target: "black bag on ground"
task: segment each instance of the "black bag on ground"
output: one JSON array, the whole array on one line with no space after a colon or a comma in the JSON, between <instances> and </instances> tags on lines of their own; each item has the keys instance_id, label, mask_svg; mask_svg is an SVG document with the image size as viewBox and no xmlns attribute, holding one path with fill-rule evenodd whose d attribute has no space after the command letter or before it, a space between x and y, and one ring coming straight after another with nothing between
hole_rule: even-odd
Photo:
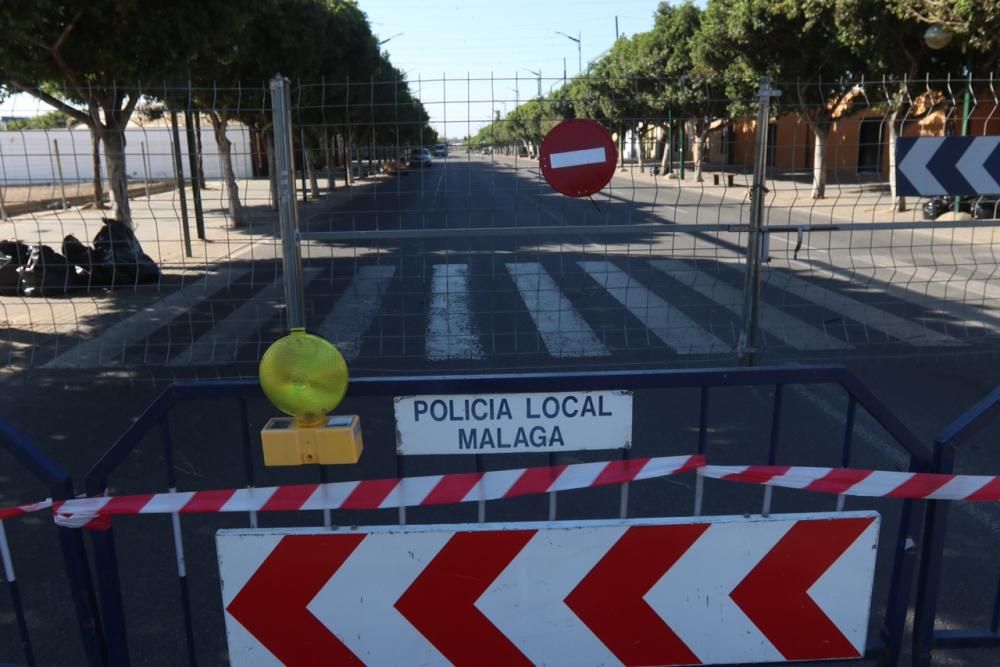
<instances>
[{"instance_id":1,"label":"black bag on ground","mask_svg":"<svg viewBox=\"0 0 1000 667\"><path fill-rule=\"evenodd\" d=\"M115 285L138 284L157 282L160 277L160 271L155 262L144 253L132 230L123 222L104 218L105 223L94 238L94 265L102 265L110 274L109 284Z\"/></svg>"},{"instance_id":2,"label":"black bag on ground","mask_svg":"<svg viewBox=\"0 0 1000 667\"><path fill-rule=\"evenodd\" d=\"M107 286L111 285L114 275L112 268L98 261L94 256L94 250L80 242L74 235L67 235L64 239L62 245L63 254L69 262L77 267L77 271L80 282L92 286Z\"/></svg>"},{"instance_id":3,"label":"black bag on ground","mask_svg":"<svg viewBox=\"0 0 1000 667\"><path fill-rule=\"evenodd\" d=\"M64 295L78 287L77 278L75 268L67 259L48 246L43 245L32 247L30 256L26 265L18 269L20 276L20 292L26 296L41 296Z\"/></svg>"},{"instance_id":4,"label":"black bag on ground","mask_svg":"<svg viewBox=\"0 0 1000 667\"><path fill-rule=\"evenodd\" d=\"M17 240L0 241L0 254L10 257L14 266L19 267L27 264L31 254L31 247Z\"/></svg>"},{"instance_id":5,"label":"black bag on ground","mask_svg":"<svg viewBox=\"0 0 1000 667\"><path fill-rule=\"evenodd\" d=\"M20 279L20 274L18 269L26 264L30 258L31 250L27 245L15 240L0 241L0 293L12 293L17 291Z\"/></svg>"}]
</instances>

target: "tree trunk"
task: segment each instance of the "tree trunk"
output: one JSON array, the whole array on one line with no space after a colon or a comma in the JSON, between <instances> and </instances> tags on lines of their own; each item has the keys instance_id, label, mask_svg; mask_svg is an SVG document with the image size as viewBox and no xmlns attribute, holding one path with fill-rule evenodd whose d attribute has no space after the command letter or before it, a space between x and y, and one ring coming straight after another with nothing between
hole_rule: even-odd
<instances>
[{"instance_id":1,"label":"tree trunk","mask_svg":"<svg viewBox=\"0 0 1000 667\"><path fill-rule=\"evenodd\" d=\"M306 174L309 181L313 199L318 199L320 195L317 177L313 168L310 152L306 147L303 151L303 167L306 171Z\"/></svg>"},{"instance_id":2,"label":"tree trunk","mask_svg":"<svg viewBox=\"0 0 1000 667\"><path fill-rule=\"evenodd\" d=\"M345 184L348 186L352 185L353 181L353 134L350 129L344 139L344 151L345 173Z\"/></svg>"},{"instance_id":3,"label":"tree trunk","mask_svg":"<svg viewBox=\"0 0 1000 667\"><path fill-rule=\"evenodd\" d=\"M707 126L701 129L697 136L695 149L697 154L694 156L695 178L696 182L703 182L703 173L704 153L706 149L706 144L709 131Z\"/></svg>"},{"instance_id":4,"label":"tree trunk","mask_svg":"<svg viewBox=\"0 0 1000 667\"><path fill-rule=\"evenodd\" d=\"M244 212L239 195L239 188L232 165L231 144L226 135L228 120L226 116L213 112L210 116L218 149L224 184L227 192L229 203L229 210L232 227L237 228L245 225Z\"/></svg>"},{"instance_id":5,"label":"tree trunk","mask_svg":"<svg viewBox=\"0 0 1000 667\"><path fill-rule=\"evenodd\" d=\"M657 141L660 158L660 170L659 172L661 176L666 176L667 172L667 167L670 154L669 135L669 130L661 125L657 129Z\"/></svg>"},{"instance_id":6,"label":"tree trunk","mask_svg":"<svg viewBox=\"0 0 1000 667\"><path fill-rule=\"evenodd\" d=\"M199 184L202 190L206 189L207 187L203 161L203 151L200 119L201 115L196 109L193 113L195 128L195 141L197 157L197 164Z\"/></svg>"},{"instance_id":7,"label":"tree trunk","mask_svg":"<svg viewBox=\"0 0 1000 667\"><path fill-rule=\"evenodd\" d=\"M890 197L893 207L900 212L906 211L906 202L905 197L897 196L897 183L896 172L897 154L896 150L897 128L897 121L900 111L898 107L893 109L889 117L888 127L889 129L888 140L889 162L889 176Z\"/></svg>"},{"instance_id":8,"label":"tree trunk","mask_svg":"<svg viewBox=\"0 0 1000 667\"><path fill-rule=\"evenodd\" d=\"M645 147L644 145L645 133L639 134L640 131L637 129L633 131L633 146L638 142L637 160L640 173L645 173L645 165L644 161L645 155Z\"/></svg>"},{"instance_id":9,"label":"tree trunk","mask_svg":"<svg viewBox=\"0 0 1000 667\"><path fill-rule=\"evenodd\" d=\"M90 131L92 143L93 192L94 202L95 208L99 210L104 208L104 197L102 173L100 154L100 131L92 127Z\"/></svg>"},{"instance_id":10,"label":"tree trunk","mask_svg":"<svg viewBox=\"0 0 1000 667\"><path fill-rule=\"evenodd\" d=\"M268 169L269 180L271 200L271 208L277 211L278 205L277 166L276 165L273 131L267 131L267 147Z\"/></svg>"},{"instance_id":11,"label":"tree trunk","mask_svg":"<svg viewBox=\"0 0 1000 667\"><path fill-rule=\"evenodd\" d=\"M126 141L123 129L115 127L106 127L103 132L103 141L105 148L105 158L113 200L113 211L112 216L116 219L132 226L129 201L125 152Z\"/></svg>"},{"instance_id":12,"label":"tree trunk","mask_svg":"<svg viewBox=\"0 0 1000 667\"><path fill-rule=\"evenodd\" d=\"M829 125L825 123L812 123L811 125L815 135L813 165L813 174L812 199L821 199L825 198L825 190L827 179L826 156L827 158L827 142L829 131Z\"/></svg>"},{"instance_id":13,"label":"tree trunk","mask_svg":"<svg viewBox=\"0 0 1000 667\"><path fill-rule=\"evenodd\" d=\"M331 150L331 138L329 134L328 128L324 127L323 134L324 165L328 191L333 191L335 188L332 171L332 166L331 162L333 152Z\"/></svg>"},{"instance_id":14,"label":"tree trunk","mask_svg":"<svg viewBox=\"0 0 1000 667\"><path fill-rule=\"evenodd\" d=\"M621 170L626 170L625 161L625 151L626 133L624 127L619 127L619 153L620 161L619 165Z\"/></svg>"}]
</instances>

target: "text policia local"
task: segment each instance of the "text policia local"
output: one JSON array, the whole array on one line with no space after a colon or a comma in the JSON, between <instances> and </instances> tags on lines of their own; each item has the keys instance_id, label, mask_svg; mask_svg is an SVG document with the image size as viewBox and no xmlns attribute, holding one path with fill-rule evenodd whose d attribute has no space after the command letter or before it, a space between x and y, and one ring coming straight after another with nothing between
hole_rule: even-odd
<instances>
[{"instance_id":1,"label":"text policia local","mask_svg":"<svg viewBox=\"0 0 1000 667\"><path fill-rule=\"evenodd\" d=\"M507 397L418 400L413 401L413 419L415 424L431 421L435 422L466 423L462 425L457 424L458 449L473 450L491 448L501 449L562 447L566 445L560 424L551 422L615 416L606 405L604 396L561 395L557 396L528 396L512 399ZM543 420L547 423L531 423Z\"/></svg>"}]
</instances>

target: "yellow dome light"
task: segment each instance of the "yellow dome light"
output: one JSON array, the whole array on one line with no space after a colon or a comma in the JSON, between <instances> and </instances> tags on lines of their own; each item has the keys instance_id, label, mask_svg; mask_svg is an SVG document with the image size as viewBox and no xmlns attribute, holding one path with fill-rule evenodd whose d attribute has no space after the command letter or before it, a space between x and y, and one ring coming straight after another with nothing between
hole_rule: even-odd
<instances>
[{"instance_id":1,"label":"yellow dome light","mask_svg":"<svg viewBox=\"0 0 1000 667\"><path fill-rule=\"evenodd\" d=\"M321 337L308 333L303 329L292 329L289 334L272 344L264 354L259 367L260 383L265 394L275 407L285 413L294 417L298 426L314 426L323 422L325 416L340 404L346 392L348 383L348 371L345 361L336 347Z\"/></svg>"},{"instance_id":2,"label":"yellow dome light","mask_svg":"<svg viewBox=\"0 0 1000 667\"><path fill-rule=\"evenodd\" d=\"M262 430L265 465L283 465L355 463L360 456L362 446L359 420L356 415L327 418L327 414L341 403L347 391L348 381L347 365L336 347L321 337L308 333L303 329L292 329L289 334L272 344L262 357L259 368L259 380L264 393L274 406L295 419L279 418L271 419Z\"/></svg>"}]
</instances>

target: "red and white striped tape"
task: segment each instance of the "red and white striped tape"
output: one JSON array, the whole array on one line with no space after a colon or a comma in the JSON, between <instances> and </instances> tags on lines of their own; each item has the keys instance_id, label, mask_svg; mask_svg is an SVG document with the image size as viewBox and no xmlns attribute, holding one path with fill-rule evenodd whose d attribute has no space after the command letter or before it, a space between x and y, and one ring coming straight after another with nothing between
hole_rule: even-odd
<instances>
[{"instance_id":1,"label":"red and white striped tape","mask_svg":"<svg viewBox=\"0 0 1000 667\"><path fill-rule=\"evenodd\" d=\"M47 509L52 507L53 503L51 499L47 499L39 502L0 509L0 521L12 518L23 516L27 514Z\"/></svg>"},{"instance_id":2,"label":"red and white striped tape","mask_svg":"<svg viewBox=\"0 0 1000 667\"><path fill-rule=\"evenodd\" d=\"M724 466L706 465L697 470L700 476L723 480L789 488L840 495L918 499L981 501L1000 501L1000 477L992 476L879 471L856 469L790 466Z\"/></svg>"},{"instance_id":3,"label":"red and white striped tape","mask_svg":"<svg viewBox=\"0 0 1000 667\"><path fill-rule=\"evenodd\" d=\"M97 496L54 502L49 499L35 503L0 509L0 521L51 508L57 524L69 527L93 527L115 515L286 511L339 509L377 509L444 504L496 499L616 484L671 475L696 470L701 477L841 495L911 499L1000 501L1000 476L917 473L838 468L791 466L707 466L702 455L634 459L486 472L286 486L120 496Z\"/></svg>"},{"instance_id":4,"label":"red and white striped tape","mask_svg":"<svg viewBox=\"0 0 1000 667\"><path fill-rule=\"evenodd\" d=\"M688 472L705 465L702 455L681 456L633 459L509 470L319 484L120 496L88 497L57 502L54 506L56 524L72 527L84 527L96 518L117 515L288 511L338 509L364 510L444 504L497 499L615 484Z\"/></svg>"}]
</instances>

